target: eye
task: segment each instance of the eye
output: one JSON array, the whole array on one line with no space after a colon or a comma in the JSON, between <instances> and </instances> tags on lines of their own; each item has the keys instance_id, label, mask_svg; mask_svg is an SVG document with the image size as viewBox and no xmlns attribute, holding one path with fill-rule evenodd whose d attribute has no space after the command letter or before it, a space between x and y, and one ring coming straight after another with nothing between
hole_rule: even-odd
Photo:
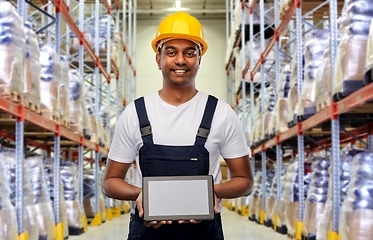
<instances>
[{"instance_id":1,"label":"eye","mask_svg":"<svg viewBox=\"0 0 373 240\"><path fill-rule=\"evenodd\" d=\"M186 56L190 57L194 57L196 54L196 52L194 51L192 52L188 52L187 51Z\"/></svg>"},{"instance_id":2,"label":"eye","mask_svg":"<svg viewBox=\"0 0 373 240\"><path fill-rule=\"evenodd\" d=\"M165 53L169 56L174 56L175 54L175 53L170 51L170 52Z\"/></svg>"}]
</instances>

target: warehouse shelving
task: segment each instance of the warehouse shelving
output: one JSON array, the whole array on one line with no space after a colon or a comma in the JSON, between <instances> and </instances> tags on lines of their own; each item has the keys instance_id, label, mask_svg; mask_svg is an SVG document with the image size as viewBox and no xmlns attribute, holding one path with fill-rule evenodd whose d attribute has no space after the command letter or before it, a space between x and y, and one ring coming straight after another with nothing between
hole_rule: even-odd
<instances>
[{"instance_id":1,"label":"warehouse shelving","mask_svg":"<svg viewBox=\"0 0 373 240\"><path fill-rule=\"evenodd\" d=\"M265 176L267 160L272 159L276 160L278 175L281 175L283 148L297 149L299 160L299 176L300 196L304 195L303 182L304 153L323 151L331 152L334 176L339 176L339 155L340 145L360 141L369 149L373 149L373 128L370 117L365 119L365 123L356 119L348 119L348 114L354 114L359 113L368 114L372 113L371 106L373 84L371 83L337 102L331 101L330 106L325 108L303 122L299 122L293 127L284 132L279 133L268 140L263 140L256 146L251 146L251 158L254 170L255 160L261 157L263 177ZM275 17L275 33L266 47L261 43L261 56L246 56L244 49L242 58L250 58L247 64L242 67L242 76L236 76L242 83L241 93L233 96L233 85L228 75L233 69L234 55L230 60L227 70L227 82L229 89L227 95L228 102L232 99L231 103L234 108L245 113L245 101L253 103L254 99L254 84L254 76L261 71L262 77L260 89L264 96L264 74L266 70L264 64L270 51L274 51L276 55L275 65L276 69L276 85L279 78L280 70L280 35L288 26L291 19L296 21L296 30L287 29L292 34L296 34L297 43L292 39L289 44L294 44L298 56L302 55L302 36L305 32L301 24L312 25L304 20L313 20L328 21L331 37L331 65L334 66L337 47L337 15L341 13L344 2L335 0L315 2L306 0L296 0L288 5L287 13L281 13L282 21L280 22L278 1L274 1ZM338 236L338 225L340 208L339 191L339 178L334 178L333 187L334 202L333 207L333 231L330 236ZM301 229L304 212L304 199L301 197L299 207L299 220L296 224L296 238L301 240ZM242 26L241 32L235 45L242 45L241 49L245 48L244 27ZM298 73L298 86L302 85L301 78L302 60L298 57L297 61ZM245 91L247 86L245 79L245 74L250 74L250 96L247 100ZM347 121L357 124L350 129L340 128L340 121ZM264 18L263 11L261 11L261 36L263 40ZM253 41L252 29L252 11L250 12L250 41ZM320 126L329 126L330 130L320 130ZM242 15L244 16L245 1L242 1ZM249 5L252 10L256 1L252 0ZM252 107L251 112L252 125L254 118L254 112ZM281 178L277 178L277 186L281 186ZM334 75L334 68L332 67L331 80ZM241 106L237 106L242 96ZM280 190L276 199L280 200ZM261 8L265 1L259 2ZM264 107L264 101L262 97L262 110ZM265 197L263 197L263 210L265 203ZM298 99L300 93L300 86L298 90ZM264 223L261 215L260 223ZM366 143L361 139L367 139ZM289 57L282 54L284 58ZM246 124L244 119L244 129ZM242 23L245 20L243 16ZM265 183L265 177L262 182Z\"/></svg>"},{"instance_id":2,"label":"warehouse shelving","mask_svg":"<svg viewBox=\"0 0 373 240\"><path fill-rule=\"evenodd\" d=\"M100 9L103 5L110 16L115 14L117 22L116 30L120 33L123 55L123 66L117 66L110 60L108 65L106 59L100 59L98 55L98 40L94 46L90 46L84 36L83 20L86 6L84 1L76 2L79 12L80 26L76 25L71 14L70 1L54 0L47 2L43 0L34 0L30 1L18 0L16 4L19 13L23 20L27 19L47 31L49 44L54 41L58 55L63 51L70 61L70 67L79 68L81 75L84 79L90 79L96 90L96 119L98 119L99 98L104 92L102 87L101 76L106 80L108 92L106 101L110 117L111 103L114 102L117 120L120 112L124 108L128 98L127 92L128 79L136 75L134 50L131 50L131 45L136 41L131 38L131 30L126 30L128 24L131 28L131 23L126 24L126 19L136 18L136 4L132 7L132 0L124 1L113 0L114 6L107 0L100 1L96 0L90 5L98 9L92 17L98 23ZM78 148L79 180L79 185L80 194L79 198L81 205L83 198L82 192L83 155L93 150L96 173L96 198L98 189L98 171L102 156L106 156L109 148L101 146L97 143L84 138L82 134L76 133L64 127L59 123L46 118L27 108L21 103L14 102L0 95L0 109L2 115L9 114L4 120L2 116L0 131L1 143L5 140L15 141L17 165L16 163L16 210L18 233L22 237L26 236L22 232L22 178L24 145L31 146L35 149L41 149L54 152L64 152L74 148ZM80 40L79 54L71 57L70 52L60 48L64 42L69 50L70 43L65 39L69 39L70 31ZM55 220L57 239L63 239L63 232L58 212L59 200L59 193L55 190ZM59 168L60 154L54 154L55 180L55 187L59 187ZM69 29L66 34L61 35L61 18L63 18ZM109 86L112 79L116 79L116 91L113 97ZM123 99L119 102L119 82L120 78L122 83L122 94ZM109 42L107 59L110 59L110 44ZM101 224L102 220L99 216L95 225ZM89 56L90 60L84 59L84 51ZM109 116L108 126L109 134L111 129ZM134 96L134 89L128 91ZM100 215L98 209L96 207L96 214ZM120 19L119 11L123 11ZM129 1L129 11L126 9ZM130 81L133 85L136 79ZM117 10L112 12L112 8ZM120 25L123 30L119 30ZM33 9L32 13L29 8Z\"/></svg>"}]
</instances>

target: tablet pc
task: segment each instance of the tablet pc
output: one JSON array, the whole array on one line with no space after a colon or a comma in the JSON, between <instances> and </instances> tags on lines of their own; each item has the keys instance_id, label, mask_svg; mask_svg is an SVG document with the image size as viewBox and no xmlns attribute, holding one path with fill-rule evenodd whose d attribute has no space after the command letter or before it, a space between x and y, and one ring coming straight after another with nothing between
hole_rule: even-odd
<instances>
[{"instance_id":1,"label":"tablet pc","mask_svg":"<svg viewBox=\"0 0 373 240\"><path fill-rule=\"evenodd\" d=\"M183 220L209 220L214 219L214 204L213 179L212 175L205 175L201 176L181 176L159 177L143 177L143 198L144 220L147 221L153 221L170 220L174 221Z\"/></svg>"}]
</instances>

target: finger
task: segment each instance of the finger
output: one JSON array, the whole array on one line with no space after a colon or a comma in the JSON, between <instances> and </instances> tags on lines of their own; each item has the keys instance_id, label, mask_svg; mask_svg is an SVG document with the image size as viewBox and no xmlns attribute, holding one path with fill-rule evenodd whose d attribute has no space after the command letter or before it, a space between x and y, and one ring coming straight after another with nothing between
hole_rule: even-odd
<instances>
[{"instance_id":1,"label":"finger","mask_svg":"<svg viewBox=\"0 0 373 240\"><path fill-rule=\"evenodd\" d=\"M145 222L146 227L150 227L155 225L156 223L157 225L157 221L154 221L150 222Z\"/></svg>"},{"instance_id":2,"label":"finger","mask_svg":"<svg viewBox=\"0 0 373 240\"><path fill-rule=\"evenodd\" d=\"M191 218L190 223L195 224L197 224L201 222L200 220L198 221L192 219Z\"/></svg>"},{"instance_id":3,"label":"finger","mask_svg":"<svg viewBox=\"0 0 373 240\"><path fill-rule=\"evenodd\" d=\"M218 213L219 206L217 198L218 197L214 194L215 201L214 210L215 213Z\"/></svg>"},{"instance_id":4,"label":"finger","mask_svg":"<svg viewBox=\"0 0 373 240\"><path fill-rule=\"evenodd\" d=\"M189 222L190 221L180 220L177 222L180 224L184 224Z\"/></svg>"},{"instance_id":5,"label":"finger","mask_svg":"<svg viewBox=\"0 0 373 240\"><path fill-rule=\"evenodd\" d=\"M160 226L166 224L166 221L161 221L152 226L156 229L160 227Z\"/></svg>"}]
</instances>

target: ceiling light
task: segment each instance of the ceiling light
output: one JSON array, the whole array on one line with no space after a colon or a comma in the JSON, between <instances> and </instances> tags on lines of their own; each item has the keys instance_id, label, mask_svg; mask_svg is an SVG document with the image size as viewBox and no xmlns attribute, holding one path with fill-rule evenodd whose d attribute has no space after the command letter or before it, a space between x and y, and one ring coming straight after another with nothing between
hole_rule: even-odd
<instances>
[{"instance_id":1,"label":"ceiling light","mask_svg":"<svg viewBox=\"0 0 373 240\"><path fill-rule=\"evenodd\" d=\"M181 1L180 0L176 0L175 3L176 9L180 9L181 7Z\"/></svg>"}]
</instances>

